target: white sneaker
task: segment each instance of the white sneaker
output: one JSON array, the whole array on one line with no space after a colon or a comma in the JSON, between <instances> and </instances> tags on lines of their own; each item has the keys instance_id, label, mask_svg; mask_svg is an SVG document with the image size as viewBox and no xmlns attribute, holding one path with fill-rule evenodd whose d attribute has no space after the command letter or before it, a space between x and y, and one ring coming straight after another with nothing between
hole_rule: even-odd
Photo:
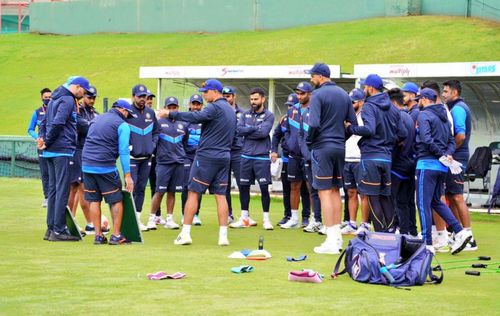
<instances>
[{"instance_id":1,"label":"white sneaker","mask_svg":"<svg viewBox=\"0 0 500 316\"><path fill-rule=\"evenodd\" d=\"M339 254L340 252L340 250L338 246L338 242L331 242L327 240L326 241L322 243L319 247L314 247L314 252L320 254Z\"/></svg>"},{"instance_id":2,"label":"white sneaker","mask_svg":"<svg viewBox=\"0 0 500 316\"><path fill-rule=\"evenodd\" d=\"M179 229L180 226L172 219L173 220L167 220L164 226L165 228L170 229Z\"/></svg>"},{"instance_id":3,"label":"white sneaker","mask_svg":"<svg viewBox=\"0 0 500 316\"><path fill-rule=\"evenodd\" d=\"M227 236L219 236L218 245L221 246L228 246L230 244Z\"/></svg>"},{"instance_id":4,"label":"white sneaker","mask_svg":"<svg viewBox=\"0 0 500 316\"><path fill-rule=\"evenodd\" d=\"M251 226L257 226L257 222L250 217L248 217L248 225Z\"/></svg>"},{"instance_id":5,"label":"white sneaker","mask_svg":"<svg viewBox=\"0 0 500 316\"><path fill-rule=\"evenodd\" d=\"M341 221L340 227L341 229L345 227L349 224L349 221L343 221L342 223Z\"/></svg>"},{"instance_id":6,"label":"white sneaker","mask_svg":"<svg viewBox=\"0 0 500 316\"><path fill-rule=\"evenodd\" d=\"M361 223L357 230L354 233L354 235L357 235L363 233L368 233L371 229L371 225L367 223Z\"/></svg>"},{"instance_id":7,"label":"white sneaker","mask_svg":"<svg viewBox=\"0 0 500 316\"><path fill-rule=\"evenodd\" d=\"M326 226L322 225L321 229L318 231L318 234L321 235L326 235Z\"/></svg>"},{"instance_id":8,"label":"white sneaker","mask_svg":"<svg viewBox=\"0 0 500 316\"><path fill-rule=\"evenodd\" d=\"M192 244L192 240L190 235L186 234L184 234L181 232L174 241L174 244L177 245L188 245Z\"/></svg>"},{"instance_id":9,"label":"white sneaker","mask_svg":"<svg viewBox=\"0 0 500 316\"><path fill-rule=\"evenodd\" d=\"M203 225L202 224L202 223L198 215L195 215L193 219L192 225L199 226Z\"/></svg>"},{"instance_id":10,"label":"white sneaker","mask_svg":"<svg viewBox=\"0 0 500 316\"><path fill-rule=\"evenodd\" d=\"M244 218L240 217L237 221L234 222L229 225L230 228L245 228L250 226L248 218Z\"/></svg>"},{"instance_id":11,"label":"white sneaker","mask_svg":"<svg viewBox=\"0 0 500 316\"><path fill-rule=\"evenodd\" d=\"M149 230L155 230L157 229L156 224L156 216L155 214L151 214L149 217L147 224L148 231Z\"/></svg>"},{"instance_id":12,"label":"white sneaker","mask_svg":"<svg viewBox=\"0 0 500 316\"><path fill-rule=\"evenodd\" d=\"M165 225L166 221L166 220L161 217L161 216L157 216L155 217L156 225L163 225L161 226Z\"/></svg>"},{"instance_id":13,"label":"white sneaker","mask_svg":"<svg viewBox=\"0 0 500 316\"><path fill-rule=\"evenodd\" d=\"M234 217L231 215L229 215L228 218L228 224L230 224L234 222Z\"/></svg>"},{"instance_id":14,"label":"white sneaker","mask_svg":"<svg viewBox=\"0 0 500 316\"><path fill-rule=\"evenodd\" d=\"M432 245L435 250L435 252L432 252L434 253L436 252L441 253L446 253L450 251L450 246L449 248L448 243L443 244L437 243Z\"/></svg>"},{"instance_id":15,"label":"white sneaker","mask_svg":"<svg viewBox=\"0 0 500 316\"><path fill-rule=\"evenodd\" d=\"M263 228L266 230L273 230L274 228L270 221L263 221Z\"/></svg>"},{"instance_id":16,"label":"white sneaker","mask_svg":"<svg viewBox=\"0 0 500 316\"><path fill-rule=\"evenodd\" d=\"M354 234L357 230L357 227L352 225L349 221L349 223L341 229L341 234L346 235L350 234Z\"/></svg>"},{"instance_id":17,"label":"white sneaker","mask_svg":"<svg viewBox=\"0 0 500 316\"><path fill-rule=\"evenodd\" d=\"M466 247L467 243L471 240L473 234L469 231L464 229L463 230L456 234L454 240L453 244L451 246L451 251L452 255L458 254L460 252Z\"/></svg>"},{"instance_id":18,"label":"white sneaker","mask_svg":"<svg viewBox=\"0 0 500 316\"><path fill-rule=\"evenodd\" d=\"M44 199L44 200L41 204L42 207L45 208L47 207L48 203L48 199Z\"/></svg>"},{"instance_id":19,"label":"white sneaker","mask_svg":"<svg viewBox=\"0 0 500 316\"><path fill-rule=\"evenodd\" d=\"M137 212L136 211L136 216L139 227L140 230L143 231L148 231L149 229L142 223L140 219L141 215L141 213Z\"/></svg>"},{"instance_id":20,"label":"white sneaker","mask_svg":"<svg viewBox=\"0 0 500 316\"><path fill-rule=\"evenodd\" d=\"M281 225L280 227L283 229L299 228L299 224L298 220L293 219L289 219L286 223Z\"/></svg>"}]
</instances>

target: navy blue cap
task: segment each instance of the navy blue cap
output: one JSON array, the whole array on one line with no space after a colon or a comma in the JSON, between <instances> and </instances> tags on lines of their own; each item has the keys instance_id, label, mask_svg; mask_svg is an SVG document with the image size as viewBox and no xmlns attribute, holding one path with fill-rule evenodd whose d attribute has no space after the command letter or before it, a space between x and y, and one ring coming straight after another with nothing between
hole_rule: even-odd
<instances>
[{"instance_id":1,"label":"navy blue cap","mask_svg":"<svg viewBox=\"0 0 500 316\"><path fill-rule=\"evenodd\" d=\"M170 97L166 97L165 100L164 105L166 106L170 105L174 105L179 106L179 103L177 98L172 96L168 96Z\"/></svg>"},{"instance_id":2,"label":"navy blue cap","mask_svg":"<svg viewBox=\"0 0 500 316\"><path fill-rule=\"evenodd\" d=\"M319 75L321 75L325 77L330 78L330 71L329 66L323 63L317 63L309 70L305 72L308 73L312 75L314 74Z\"/></svg>"},{"instance_id":3,"label":"navy blue cap","mask_svg":"<svg viewBox=\"0 0 500 316\"><path fill-rule=\"evenodd\" d=\"M85 93L86 96L91 97L96 97L97 95L97 90L94 86L90 85L88 90Z\"/></svg>"},{"instance_id":4,"label":"navy blue cap","mask_svg":"<svg viewBox=\"0 0 500 316\"><path fill-rule=\"evenodd\" d=\"M234 87L230 86L224 86L222 90L222 93L225 94L233 94L233 95L235 94L235 90Z\"/></svg>"},{"instance_id":5,"label":"navy blue cap","mask_svg":"<svg viewBox=\"0 0 500 316\"><path fill-rule=\"evenodd\" d=\"M349 94L351 101L354 102L360 101L365 99L366 97L364 91L360 90L362 89L353 89Z\"/></svg>"},{"instance_id":6,"label":"navy blue cap","mask_svg":"<svg viewBox=\"0 0 500 316\"><path fill-rule=\"evenodd\" d=\"M154 95L148 88L146 95L148 97L156 97L155 93Z\"/></svg>"},{"instance_id":7,"label":"navy blue cap","mask_svg":"<svg viewBox=\"0 0 500 316\"><path fill-rule=\"evenodd\" d=\"M132 90L132 95L135 96L147 96L148 94L148 90L146 86L142 84L138 84L134 86Z\"/></svg>"},{"instance_id":8,"label":"navy blue cap","mask_svg":"<svg viewBox=\"0 0 500 316\"><path fill-rule=\"evenodd\" d=\"M112 107L117 108L121 108L126 110L130 113L132 113L132 106L130 103L125 100L121 99L119 99L113 103Z\"/></svg>"},{"instance_id":9,"label":"navy blue cap","mask_svg":"<svg viewBox=\"0 0 500 316\"><path fill-rule=\"evenodd\" d=\"M200 102L198 103L203 104L203 99L201 95L197 94L194 94L190 97L189 102L191 103L196 102Z\"/></svg>"},{"instance_id":10,"label":"navy blue cap","mask_svg":"<svg viewBox=\"0 0 500 316\"><path fill-rule=\"evenodd\" d=\"M70 85L79 85L87 91L90 89L90 85L89 81L85 78L80 76L70 76L67 81L63 86L66 86L64 87L69 88Z\"/></svg>"},{"instance_id":11,"label":"navy blue cap","mask_svg":"<svg viewBox=\"0 0 500 316\"><path fill-rule=\"evenodd\" d=\"M297 95L294 93L290 94L287 98L287 102L286 100L285 105L292 106L298 103L299 101Z\"/></svg>"},{"instance_id":12,"label":"navy blue cap","mask_svg":"<svg viewBox=\"0 0 500 316\"><path fill-rule=\"evenodd\" d=\"M378 90L382 90L384 85L383 82L382 78L376 74L371 74L367 76L366 79L361 81L360 84L363 85L370 86Z\"/></svg>"},{"instance_id":13,"label":"navy blue cap","mask_svg":"<svg viewBox=\"0 0 500 316\"><path fill-rule=\"evenodd\" d=\"M205 92L211 90L215 90L221 92L222 92L223 88L222 83L215 79L208 79L203 83L201 88L198 89L199 92Z\"/></svg>"},{"instance_id":14,"label":"navy blue cap","mask_svg":"<svg viewBox=\"0 0 500 316\"><path fill-rule=\"evenodd\" d=\"M306 93L314 91L313 90L312 85L310 83L306 82L300 82L295 89L297 92L297 90L302 92L306 92Z\"/></svg>"},{"instance_id":15,"label":"navy blue cap","mask_svg":"<svg viewBox=\"0 0 500 316\"><path fill-rule=\"evenodd\" d=\"M406 82L401 89L401 91L406 92L415 93L413 94L418 94L419 89L418 85L412 82Z\"/></svg>"},{"instance_id":16,"label":"navy blue cap","mask_svg":"<svg viewBox=\"0 0 500 316\"><path fill-rule=\"evenodd\" d=\"M432 89L428 88L425 88L421 90L419 95L416 96L414 100L418 100L422 98L424 98L428 99L432 101L436 101L437 100L437 96L436 92Z\"/></svg>"}]
</instances>

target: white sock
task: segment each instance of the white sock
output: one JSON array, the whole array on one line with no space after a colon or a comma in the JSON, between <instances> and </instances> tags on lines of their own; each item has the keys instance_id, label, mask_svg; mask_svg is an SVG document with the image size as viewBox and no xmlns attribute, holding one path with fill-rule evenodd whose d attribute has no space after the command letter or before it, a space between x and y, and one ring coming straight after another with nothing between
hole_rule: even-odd
<instances>
[{"instance_id":1,"label":"white sock","mask_svg":"<svg viewBox=\"0 0 500 316\"><path fill-rule=\"evenodd\" d=\"M334 226L327 227L326 230L327 240L329 241L336 242L339 238L343 238L341 236L340 225L332 225Z\"/></svg>"},{"instance_id":2,"label":"white sock","mask_svg":"<svg viewBox=\"0 0 500 316\"><path fill-rule=\"evenodd\" d=\"M266 221L270 221L269 214L269 212L263 212L263 220Z\"/></svg>"},{"instance_id":3,"label":"white sock","mask_svg":"<svg viewBox=\"0 0 500 316\"><path fill-rule=\"evenodd\" d=\"M169 221L173 221L173 214L167 214L166 220Z\"/></svg>"},{"instance_id":4,"label":"white sock","mask_svg":"<svg viewBox=\"0 0 500 316\"><path fill-rule=\"evenodd\" d=\"M223 236L227 237L227 226L220 226L219 229L219 237L225 237Z\"/></svg>"},{"instance_id":5,"label":"white sock","mask_svg":"<svg viewBox=\"0 0 500 316\"><path fill-rule=\"evenodd\" d=\"M292 214L291 218L293 221L298 222L298 210L293 210L292 208L291 212L291 216Z\"/></svg>"},{"instance_id":6,"label":"white sock","mask_svg":"<svg viewBox=\"0 0 500 316\"><path fill-rule=\"evenodd\" d=\"M191 225L184 224L182 227L182 229L181 233L184 234L190 235L191 227Z\"/></svg>"},{"instance_id":7,"label":"white sock","mask_svg":"<svg viewBox=\"0 0 500 316\"><path fill-rule=\"evenodd\" d=\"M241 213L241 217L245 219L249 217L249 211L247 210L242 210Z\"/></svg>"},{"instance_id":8,"label":"white sock","mask_svg":"<svg viewBox=\"0 0 500 316\"><path fill-rule=\"evenodd\" d=\"M87 226L94 227L93 223L91 222L90 222L86 224L89 225Z\"/></svg>"},{"instance_id":9,"label":"white sock","mask_svg":"<svg viewBox=\"0 0 500 316\"><path fill-rule=\"evenodd\" d=\"M447 243L448 235L446 230L441 230L443 231L437 231L437 241L438 243L443 245Z\"/></svg>"},{"instance_id":10,"label":"white sock","mask_svg":"<svg viewBox=\"0 0 500 316\"><path fill-rule=\"evenodd\" d=\"M356 221L351 220L349 221L352 226L356 227Z\"/></svg>"}]
</instances>

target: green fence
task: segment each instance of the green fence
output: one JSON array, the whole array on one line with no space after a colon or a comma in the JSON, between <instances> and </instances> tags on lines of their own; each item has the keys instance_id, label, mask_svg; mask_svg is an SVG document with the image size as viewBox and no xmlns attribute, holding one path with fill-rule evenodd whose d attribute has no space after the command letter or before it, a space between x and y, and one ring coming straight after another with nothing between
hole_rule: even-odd
<instances>
[{"instance_id":1,"label":"green fence","mask_svg":"<svg viewBox=\"0 0 500 316\"><path fill-rule=\"evenodd\" d=\"M3 177L40 178L40 174L38 160L38 156L35 142L31 137L9 136L0 136L0 176Z\"/></svg>"},{"instance_id":2,"label":"green fence","mask_svg":"<svg viewBox=\"0 0 500 316\"><path fill-rule=\"evenodd\" d=\"M2 15L1 18L2 20L0 33L18 33L18 16L16 15ZM21 32L29 32L30 25L30 21L29 16L27 16L22 20L21 25Z\"/></svg>"}]
</instances>

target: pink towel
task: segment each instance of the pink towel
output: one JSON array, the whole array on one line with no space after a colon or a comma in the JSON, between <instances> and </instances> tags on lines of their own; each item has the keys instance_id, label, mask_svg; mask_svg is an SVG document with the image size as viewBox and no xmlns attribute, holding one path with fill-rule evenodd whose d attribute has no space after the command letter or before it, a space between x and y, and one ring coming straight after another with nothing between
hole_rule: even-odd
<instances>
[{"instance_id":1,"label":"pink towel","mask_svg":"<svg viewBox=\"0 0 500 316\"><path fill-rule=\"evenodd\" d=\"M148 273L147 276L148 279L153 280L173 279L181 279L185 277L186 276L184 273L178 272L171 274L167 274L167 273L163 271L158 271L160 272L152 273Z\"/></svg>"},{"instance_id":2,"label":"pink towel","mask_svg":"<svg viewBox=\"0 0 500 316\"><path fill-rule=\"evenodd\" d=\"M290 281L301 282L316 283L320 283L323 281L323 277L317 272L308 270L310 271L290 271L288 275L288 280Z\"/></svg>"}]
</instances>

